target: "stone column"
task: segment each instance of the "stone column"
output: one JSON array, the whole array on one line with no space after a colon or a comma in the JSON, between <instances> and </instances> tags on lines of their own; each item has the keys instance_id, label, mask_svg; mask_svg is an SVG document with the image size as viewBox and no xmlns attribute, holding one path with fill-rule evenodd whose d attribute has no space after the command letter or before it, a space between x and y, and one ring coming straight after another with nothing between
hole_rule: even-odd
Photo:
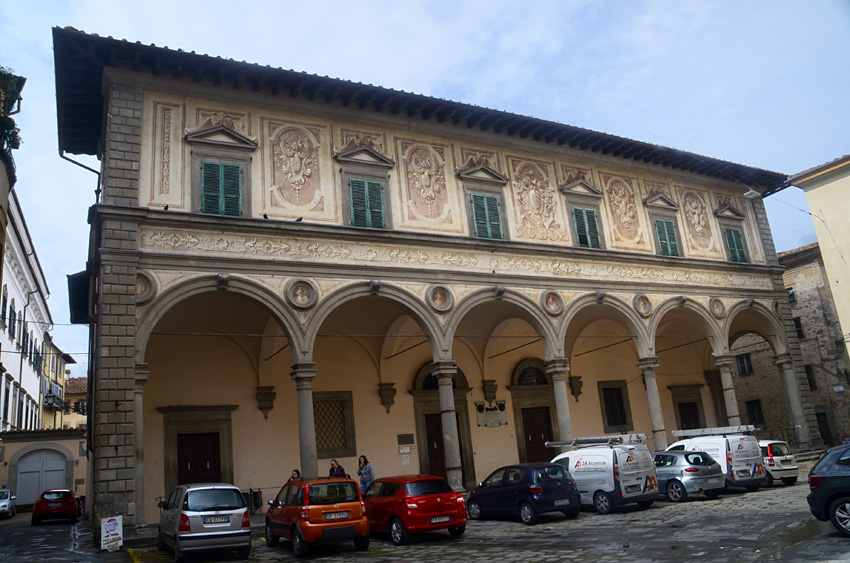
<instances>
[{"instance_id":1,"label":"stone column","mask_svg":"<svg viewBox=\"0 0 850 563\"><path fill-rule=\"evenodd\" d=\"M453 378L457 371L457 366L451 361L433 363L432 373L438 379L438 384L444 449L447 478L450 486L455 490L463 490L462 473L462 463L460 453L459 439L453 389Z\"/></svg>"},{"instance_id":2,"label":"stone column","mask_svg":"<svg viewBox=\"0 0 850 563\"><path fill-rule=\"evenodd\" d=\"M144 386L148 379L147 363L136 363L134 389L134 411L133 415L134 425L134 450L135 460L133 471L135 482L135 501L136 520L135 525L137 530L145 528L146 524L144 506L145 497L144 480L144 422L143 418L144 400Z\"/></svg>"},{"instance_id":3,"label":"stone column","mask_svg":"<svg viewBox=\"0 0 850 563\"><path fill-rule=\"evenodd\" d=\"M300 468L302 475L305 479L313 479L318 477L318 467L314 412L312 391L313 387L312 381L317 372L312 362L303 362L292 365L291 378L296 382L300 452Z\"/></svg>"},{"instance_id":4,"label":"stone column","mask_svg":"<svg viewBox=\"0 0 850 563\"><path fill-rule=\"evenodd\" d=\"M734 387L731 368L733 361L733 356L722 356L716 355L714 361L715 366L719 369L727 415L727 424L731 426L736 426L741 424L741 420L739 412L736 394Z\"/></svg>"},{"instance_id":5,"label":"stone column","mask_svg":"<svg viewBox=\"0 0 850 563\"><path fill-rule=\"evenodd\" d=\"M784 354L779 356L774 357L774 361L781 371L783 384L788 401L791 426L793 429L799 445L808 444L811 442L809 431L805 423L805 416L802 401L799 382L793 362L792 358L790 354Z\"/></svg>"},{"instance_id":6,"label":"stone column","mask_svg":"<svg viewBox=\"0 0 850 563\"><path fill-rule=\"evenodd\" d=\"M567 379L569 372L569 365L566 359L562 358L547 361L545 365L546 372L552 381L556 408L556 412L557 424L559 432L559 441L570 441L574 439L572 428L567 387Z\"/></svg>"},{"instance_id":7,"label":"stone column","mask_svg":"<svg viewBox=\"0 0 850 563\"><path fill-rule=\"evenodd\" d=\"M642 371L645 384L650 414L650 418L654 442L654 451L660 451L665 450L668 444L664 422L664 418L660 396L658 389L655 370L659 365L657 357L653 356L639 359L637 366Z\"/></svg>"}]
</instances>

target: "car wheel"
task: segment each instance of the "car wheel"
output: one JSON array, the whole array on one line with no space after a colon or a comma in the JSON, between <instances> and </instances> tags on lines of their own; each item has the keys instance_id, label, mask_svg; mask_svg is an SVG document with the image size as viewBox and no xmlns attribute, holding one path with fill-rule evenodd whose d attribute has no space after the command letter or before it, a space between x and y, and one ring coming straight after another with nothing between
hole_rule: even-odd
<instances>
[{"instance_id":1,"label":"car wheel","mask_svg":"<svg viewBox=\"0 0 850 563\"><path fill-rule=\"evenodd\" d=\"M238 558L241 560L245 560L249 558L250 552L251 550L250 545L249 547L245 547L241 548L238 549Z\"/></svg>"},{"instance_id":2,"label":"car wheel","mask_svg":"<svg viewBox=\"0 0 850 563\"><path fill-rule=\"evenodd\" d=\"M608 514L614 512L614 504L608 494L602 491L598 491L594 494L593 501L594 506L598 514Z\"/></svg>"},{"instance_id":3,"label":"car wheel","mask_svg":"<svg viewBox=\"0 0 850 563\"><path fill-rule=\"evenodd\" d=\"M366 551L369 547L370 543L370 539L369 535L364 535L366 536L361 536L354 539L353 541L356 551Z\"/></svg>"},{"instance_id":4,"label":"car wheel","mask_svg":"<svg viewBox=\"0 0 850 563\"><path fill-rule=\"evenodd\" d=\"M641 500L643 501L638 501L637 504L640 508L648 508L652 506L654 502L654 500Z\"/></svg>"},{"instance_id":5,"label":"car wheel","mask_svg":"<svg viewBox=\"0 0 850 563\"><path fill-rule=\"evenodd\" d=\"M567 510L563 510L562 512L566 518L566 519L570 520L574 519L578 517L580 513L580 506Z\"/></svg>"},{"instance_id":6,"label":"car wheel","mask_svg":"<svg viewBox=\"0 0 850 563\"><path fill-rule=\"evenodd\" d=\"M782 481L784 485L790 486L794 485L797 481L797 477L791 477L787 478L782 478Z\"/></svg>"},{"instance_id":7,"label":"car wheel","mask_svg":"<svg viewBox=\"0 0 850 563\"><path fill-rule=\"evenodd\" d=\"M306 557L309 551L309 547L299 528L295 526L292 533L292 544L293 554L298 558Z\"/></svg>"},{"instance_id":8,"label":"car wheel","mask_svg":"<svg viewBox=\"0 0 850 563\"><path fill-rule=\"evenodd\" d=\"M391 522L389 527L391 540L396 545L402 545L409 540L409 535L402 522L399 518L394 518Z\"/></svg>"},{"instance_id":9,"label":"car wheel","mask_svg":"<svg viewBox=\"0 0 850 563\"><path fill-rule=\"evenodd\" d=\"M161 529L158 530L157 542L158 550L161 551L167 551L167 545L162 534Z\"/></svg>"},{"instance_id":10,"label":"car wheel","mask_svg":"<svg viewBox=\"0 0 850 563\"><path fill-rule=\"evenodd\" d=\"M467 509L468 517L473 520L478 520L482 518L482 513L479 504L475 501L469 501L467 505Z\"/></svg>"},{"instance_id":11,"label":"car wheel","mask_svg":"<svg viewBox=\"0 0 850 563\"><path fill-rule=\"evenodd\" d=\"M748 485L744 488L749 492L755 492L759 490L760 486L761 485Z\"/></svg>"},{"instance_id":12,"label":"car wheel","mask_svg":"<svg viewBox=\"0 0 850 563\"><path fill-rule=\"evenodd\" d=\"M452 537L459 537L463 535L465 531L465 525L461 525L459 526L455 526L447 528L449 532Z\"/></svg>"},{"instance_id":13,"label":"car wheel","mask_svg":"<svg viewBox=\"0 0 850 563\"><path fill-rule=\"evenodd\" d=\"M267 519L265 526L265 541L268 547L274 547L278 545L279 541L279 537L272 531L271 523Z\"/></svg>"},{"instance_id":14,"label":"car wheel","mask_svg":"<svg viewBox=\"0 0 850 563\"><path fill-rule=\"evenodd\" d=\"M842 497L832 503L828 512L831 522L839 533L850 538L850 497Z\"/></svg>"},{"instance_id":15,"label":"car wheel","mask_svg":"<svg viewBox=\"0 0 850 563\"><path fill-rule=\"evenodd\" d=\"M767 480L765 484L765 487L772 487L774 483L774 479L772 475L768 472L767 473Z\"/></svg>"},{"instance_id":16,"label":"car wheel","mask_svg":"<svg viewBox=\"0 0 850 563\"><path fill-rule=\"evenodd\" d=\"M718 499L721 493L721 489L711 489L713 490L708 490L704 491L705 496L709 499Z\"/></svg>"},{"instance_id":17,"label":"car wheel","mask_svg":"<svg viewBox=\"0 0 850 563\"><path fill-rule=\"evenodd\" d=\"M538 516L535 510L531 504L524 502L519 508L519 515L523 523L527 525L535 525L538 519Z\"/></svg>"},{"instance_id":18,"label":"car wheel","mask_svg":"<svg viewBox=\"0 0 850 563\"><path fill-rule=\"evenodd\" d=\"M666 489L666 494L669 500L673 502L684 502L687 498L688 494L685 488L681 482L673 480L668 483Z\"/></svg>"}]
</instances>

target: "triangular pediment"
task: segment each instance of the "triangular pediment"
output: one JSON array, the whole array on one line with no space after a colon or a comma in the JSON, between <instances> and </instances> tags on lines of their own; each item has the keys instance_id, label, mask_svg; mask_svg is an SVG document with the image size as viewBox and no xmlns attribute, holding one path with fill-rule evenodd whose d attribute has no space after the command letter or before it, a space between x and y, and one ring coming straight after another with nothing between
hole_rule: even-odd
<instances>
[{"instance_id":1,"label":"triangular pediment","mask_svg":"<svg viewBox=\"0 0 850 563\"><path fill-rule=\"evenodd\" d=\"M222 147L250 150L255 150L259 144L254 141L222 125L186 134L186 138L187 142L195 144L204 144Z\"/></svg>"},{"instance_id":2,"label":"triangular pediment","mask_svg":"<svg viewBox=\"0 0 850 563\"><path fill-rule=\"evenodd\" d=\"M559 186L558 190L563 194L567 195L576 196L590 197L598 199L603 197L603 192L582 178L563 185Z\"/></svg>"},{"instance_id":3,"label":"triangular pediment","mask_svg":"<svg viewBox=\"0 0 850 563\"><path fill-rule=\"evenodd\" d=\"M484 164L480 164L457 171L457 176L463 180L473 180L499 184L504 185L508 183L508 178L492 168Z\"/></svg>"},{"instance_id":4,"label":"triangular pediment","mask_svg":"<svg viewBox=\"0 0 850 563\"><path fill-rule=\"evenodd\" d=\"M671 210L678 210L679 206L673 201L662 193L657 193L643 201L645 206Z\"/></svg>"},{"instance_id":5,"label":"triangular pediment","mask_svg":"<svg viewBox=\"0 0 850 563\"><path fill-rule=\"evenodd\" d=\"M387 168L391 168L395 166L394 160L372 148L365 145L356 147L338 152L334 157L337 161L376 166Z\"/></svg>"},{"instance_id":6,"label":"triangular pediment","mask_svg":"<svg viewBox=\"0 0 850 563\"><path fill-rule=\"evenodd\" d=\"M730 219L742 220L745 219L745 215L739 211L729 204L725 204L720 207L713 212L718 217Z\"/></svg>"}]
</instances>

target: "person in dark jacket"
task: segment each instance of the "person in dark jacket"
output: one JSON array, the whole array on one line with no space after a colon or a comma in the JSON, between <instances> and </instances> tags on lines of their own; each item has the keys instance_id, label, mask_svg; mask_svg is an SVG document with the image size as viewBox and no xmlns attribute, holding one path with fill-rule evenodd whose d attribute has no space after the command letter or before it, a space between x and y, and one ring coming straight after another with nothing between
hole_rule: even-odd
<instances>
[{"instance_id":1,"label":"person in dark jacket","mask_svg":"<svg viewBox=\"0 0 850 563\"><path fill-rule=\"evenodd\" d=\"M338 463L336 459L330 459L330 466L329 477L348 477L343 467Z\"/></svg>"}]
</instances>

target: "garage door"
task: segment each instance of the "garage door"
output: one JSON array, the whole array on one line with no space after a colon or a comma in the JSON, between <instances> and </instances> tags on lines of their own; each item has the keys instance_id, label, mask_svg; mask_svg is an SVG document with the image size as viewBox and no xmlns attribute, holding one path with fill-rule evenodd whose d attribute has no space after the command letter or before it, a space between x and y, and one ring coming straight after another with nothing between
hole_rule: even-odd
<instances>
[{"instance_id":1,"label":"garage door","mask_svg":"<svg viewBox=\"0 0 850 563\"><path fill-rule=\"evenodd\" d=\"M48 488L66 488L66 458L61 454L53 450L37 450L22 457L18 464L18 482L17 501L18 505L27 504L33 504L41 492Z\"/></svg>"}]
</instances>

